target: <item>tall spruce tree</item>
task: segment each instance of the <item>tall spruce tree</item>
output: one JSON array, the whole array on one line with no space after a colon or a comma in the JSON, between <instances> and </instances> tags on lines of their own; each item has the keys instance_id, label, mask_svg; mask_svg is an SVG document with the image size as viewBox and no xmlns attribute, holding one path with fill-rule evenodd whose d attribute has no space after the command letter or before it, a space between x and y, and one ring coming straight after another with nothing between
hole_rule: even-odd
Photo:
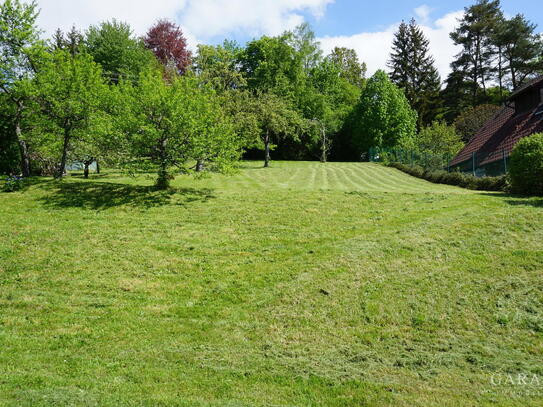
<instances>
[{"instance_id":1,"label":"tall spruce tree","mask_svg":"<svg viewBox=\"0 0 543 407\"><path fill-rule=\"evenodd\" d=\"M402 22L395 36L392 53L388 65L391 71L390 78L399 88L403 89L411 105L418 112L418 124L419 128L432 122L438 113L440 108L439 98L441 81L434 59L429 52L429 41L414 19L409 24Z\"/></svg>"}]
</instances>

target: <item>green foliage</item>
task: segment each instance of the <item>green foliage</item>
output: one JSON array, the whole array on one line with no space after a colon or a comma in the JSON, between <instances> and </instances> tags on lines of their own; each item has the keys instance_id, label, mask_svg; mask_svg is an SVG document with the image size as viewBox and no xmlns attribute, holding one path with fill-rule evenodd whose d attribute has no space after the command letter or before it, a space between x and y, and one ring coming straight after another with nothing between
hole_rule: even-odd
<instances>
[{"instance_id":1,"label":"green foliage","mask_svg":"<svg viewBox=\"0 0 543 407\"><path fill-rule=\"evenodd\" d=\"M33 75L35 67L41 56L44 48L43 44L39 39L39 31L36 26L36 21L38 14L36 2L24 3L18 0L5 0L0 6L0 91L3 95L1 102L12 104L12 123L13 137L20 148L20 168L23 176L30 176L30 159L24 122L27 113L26 108L27 96L19 85ZM4 126L3 131L8 131ZM9 136L3 140L9 140Z\"/></svg>"},{"instance_id":2,"label":"green foliage","mask_svg":"<svg viewBox=\"0 0 543 407\"><path fill-rule=\"evenodd\" d=\"M17 0L5 0L0 6L0 89L9 93L17 83L19 81L27 77L33 70L33 58L36 52L35 48L39 41L39 32L35 25L38 14L37 3L34 1L28 4Z\"/></svg>"},{"instance_id":3,"label":"green foliage","mask_svg":"<svg viewBox=\"0 0 543 407\"><path fill-rule=\"evenodd\" d=\"M355 111L355 128L354 141L359 153L367 152L370 147L412 147L416 131L417 114L411 108L403 92L392 83L384 71L377 71L375 75L370 79L362 92L359 104Z\"/></svg>"},{"instance_id":4,"label":"green foliage","mask_svg":"<svg viewBox=\"0 0 543 407\"><path fill-rule=\"evenodd\" d=\"M543 60L540 58L543 53L543 39L540 34L536 33L537 25L530 22L523 15L519 14L509 19L504 19L500 20L493 33L493 41L497 48L500 63L497 73L501 84L504 80L509 80L513 89L515 89L535 74L541 73L543 69Z\"/></svg>"},{"instance_id":5,"label":"green foliage","mask_svg":"<svg viewBox=\"0 0 543 407\"><path fill-rule=\"evenodd\" d=\"M93 57L94 61L101 65L105 74L111 82L115 83L122 77L126 77L131 80L137 79L140 73L152 67L157 65L156 59L150 51L146 50L142 40L134 36L131 27L127 24L113 19L112 21L104 22L97 26L91 26L87 31L85 37L85 50Z\"/></svg>"},{"instance_id":6,"label":"green foliage","mask_svg":"<svg viewBox=\"0 0 543 407\"><path fill-rule=\"evenodd\" d=\"M339 67L340 76L354 86L361 89L365 86L367 67L365 63L360 63L355 50L342 47L335 47L330 54L326 58L338 67Z\"/></svg>"},{"instance_id":7,"label":"green foliage","mask_svg":"<svg viewBox=\"0 0 543 407\"><path fill-rule=\"evenodd\" d=\"M107 88L104 82L100 66L87 54L81 54L71 55L68 51L56 50L51 54L40 64L37 74L26 85L26 91L35 105L35 114L33 118L35 122L34 137L48 147L59 163L57 177L61 177L64 173L68 154L72 143L84 140L94 135L93 133L102 126L102 122L107 119L103 114L102 106L103 100L107 95Z\"/></svg>"},{"instance_id":8,"label":"green foliage","mask_svg":"<svg viewBox=\"0 0 543 407\"><path fill-rule=\"evenodd\" d=\"M458 26L450 35L455 44L462 48L452 65L453 71L462 73L463 81L467 83L470 90L473 105L478 104L480 95L485 88L487 81L491 78L495 54L493 39L493 34L498 23L503 17L499 0L477 0L476 4L466 8L464 15L460 21Z\"/></svg>"},{"instance_id":9,"label":"green foliage","mask_svg":"<svg viewBox=\"0 0 543 407\"><path fill-rule=\"evenodd\" d=\"M2 191L5 192L15 192L23 189L25 185L25 183L24 178L23 178L19 176L15 176L9 175L6 179L3 185L2 186Z\"/></svg>"},{"instance_id":10,"label":"green foliage","mask_svg":"<svg viewBox=\"0 0 543 407\"><path fill-rule=\"evenodd\" d=\"M413 109L417 111L419 128L430 124L437 116L441 109L439 96L441 85L441 80L433 58L429 53L429 41L425 36L421 28L416 23L414 19L408 24L402 22L394 39L392 53L388 64L391 70L390 80L403 90Z\"/></svg>"},{"instance_id":11,"label":"green foliage","mask_svg":"<svg viewBox=\"0 0 543 407\"><path fill-rule=\"evenodd\" d=\"M255 91L267 92L273 91L284 96L292 96L292 89L298 87L303 78L302 58L297 58L295 49L288 44L289 34L278 37L265 37L249 42L240 57L241 72L246 76L249 88Z\"/></svg>"},{"instance_id":12,"label":"green foliage","mask_svg":"<svg viewBox=\"0 0 543 407\"><path fill-rule=\"evenodd\" d=\"M297 140L297 139L307 123L304 120L283 98L272 93L260 93L252 99L250 111L254 116L258 125L261 142L260 148L263 148L265 152L265 166L269 166L270 156L270 150L281 141L285 139Z\"/></svg>"},{"instance_id":13,"label":"green foliage","mask_svg":"<svg viewBox=\"0 0 543 407\"><path fill-rule=\"evenodd\" d=\"M455 127L442 122L435 121L430 125L422 129L417 136L416 143L417 149L422 152L429 152L435 154L440 154L448 156L452 158L463 148L464 144Z\"/></svg>"},{"instance_id":14,"label":"green foliage","mask_svg":"<svg viewBox=\"0 0 543 407\"><path fill-rule=\"evenodd\" d=\"M16 136L15 134L12 104L9 103L6 95L0 93L0 174L5 174L20 173L20 159Z\"/></svg>"},{"instance_id":15,"label":"green foliage","mask_svg":"<svg viewBox=\"0 0 543 407\"><path fill-rule=\"evenodd\" d=\"M417 165L408 165L396 162L392 162L387 165L410 175L421 178L433 183L451 185L473 190L488 191L505 191L508 186L506 176L494 177L476 177L472 175L459 172L449 172L441 170L426 170L422 167Z\"/></svg>"},{"instance_id":16,"label":"green foliage","mask_svg":"<svg viewBox=\"0 0 543 407\"><path fill-rule=\"evenodd\" d=\"M123 120L118 122L125 136L124 143L119 146L125 150L125 160L142 169L149 163L158 167L157 187L163 189L167 187L171 178L170 167L175 167L184 172L188 172L190 163L196 160L205 162L207 170L224 172L229 170L239 155L240 149L239 141L235 137L232 124L224 114L213 91L199 83L197 79L189 75L176 76L170 81L165 81L160 71L150 71L142 74L140 81L134 87L129 81L120 84L120 94L124 100Z\"/></svg>"},{"instance_id":17,"label":"green foliage","mask_svg":"<svg viewBox=\"0 0 543 407\"><path fill-rule=\"evenodd\" d=\"M467 142L483 127L485 123L496 115L503 108L499 106L487 104L483 104L475 107L471 107L465 110L455 119L454 124L458 133L461 135L463 141Z\"/></svg>"},{"instance_id":18,"label":"green foliage","mask_svg":"<svg viewBox=\"0 0 543 407\"><path fill-rule=\"evenodd\" d=\"M210 45L198 45L198 52L193 62L195 71L199 78L202 82L211 86L220 94L227 91L241 88L246 85L246 80L242 73L238 70L238 63L242 50L235 42L230 41L226 41L221 45L214 46Z\"/></svg>"},{"instance_id":19,"label":"green foliage","mask_svg":"<svg viewBox=\"0 0 543 407\"><path fill-rule=\"evenodd\" d=\"M509 170L510 174L512 188L512 192L520 194L543 196L543 132L524 138L517 143L512 153L511 153Z\"/></svg>"}]
</instances>

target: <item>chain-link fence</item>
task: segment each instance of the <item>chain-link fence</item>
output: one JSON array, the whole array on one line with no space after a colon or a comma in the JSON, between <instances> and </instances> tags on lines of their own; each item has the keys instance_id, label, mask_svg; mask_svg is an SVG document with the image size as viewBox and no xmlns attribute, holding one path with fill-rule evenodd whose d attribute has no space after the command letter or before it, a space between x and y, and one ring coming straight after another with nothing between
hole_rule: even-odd
<instances>
[{"instance_id":1,"label":"chain-link fence","mask_svg":"<svg viewBox=\"0 0 543 407\"><path fill-rule=\"evenodd\" d=\"M453 156L445 154L436 154L411 150L400 148L385 148L375 147L370 149L369 154L369 162L397 162L408 165L417 165L429 170L437 170L448 169L448 166L453 157Z\"/></svg>"},{"instance_id":2,"label":"chain-link fence","mask_svg":"<svg viewBox=\"0 0 543 407\"><path fill-rule=\"evenodd\" d=\"M370 149L369 154L369 162L398 162L407 165L416 165L431 171L435 170L458 171L471 174L477 176L499 176L507 173L509 161L509 154L506 150L480 151L466 154L460 161L454 160L455 156L448 154L437 154L417 151L400 148L385 148L375 147Z\"/></svg>"}]
</instances>

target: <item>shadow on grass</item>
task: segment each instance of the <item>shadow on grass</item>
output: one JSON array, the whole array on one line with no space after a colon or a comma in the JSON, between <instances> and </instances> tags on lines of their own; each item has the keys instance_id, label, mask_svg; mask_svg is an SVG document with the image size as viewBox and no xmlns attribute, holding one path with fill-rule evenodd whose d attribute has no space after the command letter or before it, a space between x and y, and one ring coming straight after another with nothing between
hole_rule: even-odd
<instances>
[{"instance_id":1,"label":"shadow on grass","mask_svg":"<svg viewBox=\"0 0 543 407\"><path fill-rule=\"evenodd\" d=\"M490 192L482 192L479 194L483 195L501 198L504 202L510 205L515 206L530 206L538 208L543 208L543 198L530 196L515 195L511 194L495 192L494 193Z\"/></svg>"},{"instance_id":2,"label":"shadow on grass","mask_svg":"<svg viewBox=\"0 0 543 407\"><path fill-rule=\"evenodd\" d=\"M125 205L147 209L167 205L177 205L184 206L194 202L205 202L216 197L212 189L176 188L158 192L153 186L140 186L103 182L84 181L82 182L58 182L53 185L49 184L46 189L51 192L39 200L46 206L56 208L81 208L95 210L102 210Z\"/></svg>"}]
</instances>

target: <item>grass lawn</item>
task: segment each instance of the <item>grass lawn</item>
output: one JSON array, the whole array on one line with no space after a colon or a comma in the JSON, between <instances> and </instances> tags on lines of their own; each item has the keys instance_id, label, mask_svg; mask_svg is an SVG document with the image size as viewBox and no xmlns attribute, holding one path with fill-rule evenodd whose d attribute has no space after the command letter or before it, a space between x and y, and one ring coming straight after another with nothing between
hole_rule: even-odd
<instances>
[{"instance_id":1,"label":"grass lawn","mask_svg":"<svg viewBox=\"0 0 543 407\"><path fill-rule=\"evenodd\" d=\"M85 180L72 176L61 182L38 178L26 191L0 195L0 406L300 406L542 406L543 396L543 200L475 192L429 183L375 164L277 162L269 169L260 168L261 163L245 163L239 174L197 180L178 176L172 192L152 192L153 175L130 178L112 173ZM539 378L539 383L517 384L518 374Z\"/></svg>"}]
</instances>

